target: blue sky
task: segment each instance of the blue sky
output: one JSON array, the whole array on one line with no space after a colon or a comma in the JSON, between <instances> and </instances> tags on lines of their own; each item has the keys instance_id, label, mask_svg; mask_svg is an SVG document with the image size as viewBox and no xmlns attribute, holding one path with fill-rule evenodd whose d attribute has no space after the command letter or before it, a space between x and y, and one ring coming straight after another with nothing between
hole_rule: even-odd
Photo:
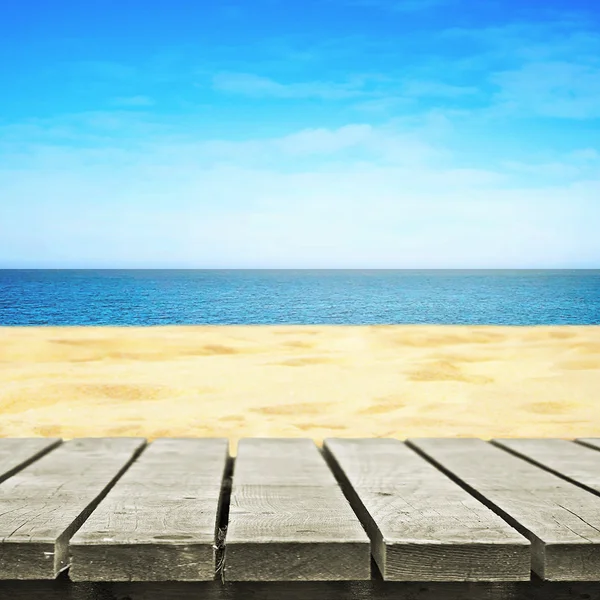
<instances>
[{"instance_id":1,"label":"blue sky","mask_svg":"<svg viewBox=\"0 0 600 600\"><path fill-rule=\"evenodd\" d=\"M96 0L91 2L6 0L0 22L0 268L172 267L187 268L599 268L600 256L600 5L590 0L552 0L542 3L488 0L384 0L130 1Z\"/></svg>"}]
</instances>

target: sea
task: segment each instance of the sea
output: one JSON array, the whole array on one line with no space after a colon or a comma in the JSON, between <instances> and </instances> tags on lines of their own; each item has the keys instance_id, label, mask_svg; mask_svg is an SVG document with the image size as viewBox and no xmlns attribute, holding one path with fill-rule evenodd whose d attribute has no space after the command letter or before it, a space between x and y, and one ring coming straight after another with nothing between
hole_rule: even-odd
<instances>
[{"instance_id":1,"label":"sea","mask_svg":"<svg viewBox=\"0 0 600 600\"><path fill-rule=\"evenodd\" d=\"M0 326L144 326L167 325L308 325L447 324L491 325L600 325L600 270L0 270Z\"/></svg>"}]
</instances>

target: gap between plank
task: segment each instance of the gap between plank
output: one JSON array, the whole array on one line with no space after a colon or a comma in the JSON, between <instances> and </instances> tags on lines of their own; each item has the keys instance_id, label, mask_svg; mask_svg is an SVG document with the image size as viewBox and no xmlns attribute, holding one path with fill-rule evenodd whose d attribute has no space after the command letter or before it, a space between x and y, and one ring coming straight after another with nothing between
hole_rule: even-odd
<instances>
[{"instance_id":1,"label":"gap between plank","mask_svg":"<svg viewBox=\"0 0 600 600\"><path fill-rule=\"evenodd\" d=\"M600 491L597 490L568 476L545 465L537 462L533 459L527 456L521 454L517 451L511 448L505 447L496 442L496 440L491 440L490 443L496 447L545 471L562 479L595 495L600 495ZM589 449L591 447L581 443L581 446Z\"/></svg>"},{"instance_id":2,"label":"gap between plank","mask_svg":"<svg viewBox=\"0 0 600 600\"><path fill-rule=\"evenodd\" d=\"M56 539L56 551L54 559L55 563L55 569L58 573L67 572L71 565L69 552L69 541L85 522L91 514L129 468L137 459L148 445L147 439L144 439L143 443L134 451L132 455L115 476L93 501L82 511L68 528ZM60 569L57 569L64 559L65 566Z\"/></svg>"},{"instance_id":3,"label":"gap between plank","mask_svg":"<svg viewBox=\"0 0 600 600\"><path fill-rule=\"evenodd\" d=\"M215 572L215 578L220 580L224 584L224 570L226 555L226 536L228 524L233 474L235 462L235 458L228 455L222 481L221 490L219 500L216 529L215 534L215 561L216 565Z\"/></svg>"},{"instance_id":4,"label":"gap between plank","mask_svg":"<svg viewBox=\"0 0 600 600\"><path fill-rule=\"evenodd\" d=\"M29 466L44 456L52 450L63 444L63 439L58 439L52 444L38 451L38 452L21 463L0 476L0 483L5 481L25 468Z\"/></svg>"},{"instance_id":5,"label":"gap between plank","mask_svg":"<svg viewBox=\"0 0 600 600\"><path fill-rule=\"evenodd\" d=\"M373 545L370 528L364 521L371 519L370 514L356 491L347 479L343 471L327 447L324 444L319 451L336 480L351 508L367 534L371 542L371 580L378 580L383 581L383 577L377 565L372 552ZM372 526L376 527L374 521Z\"/></svg>"},{"instance_id":6,"label":"gap between plank","mask_svg":"<svg viewBox=\"0 0 600 600\"><path fill-rule=\"evenodd\" d=\"M445 467L436 460L427 454L409 440L405 440L406 445L434 466L444 474L504 520L511 526L533 543L536 538L523 526L511 516L497 506L483 495L453 473L452 471Z\"/></svg>"}]
</instances>

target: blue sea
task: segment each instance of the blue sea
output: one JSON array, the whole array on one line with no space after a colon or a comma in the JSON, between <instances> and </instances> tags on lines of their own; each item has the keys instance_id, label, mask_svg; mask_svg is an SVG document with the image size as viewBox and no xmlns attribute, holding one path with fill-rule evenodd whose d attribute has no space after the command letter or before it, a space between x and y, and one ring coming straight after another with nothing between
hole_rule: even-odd
<instances>
[{"instance_id":1,"label":"blue sea","mask_svg":"<svg viewBox=\"0 0 600 600\"><path fill-rule=\"evenodd\" d=\"M337 324L354 325L385 324L596 325L600 324L600 270L225 270L0 270L0 326L69 325L107 325L130 326L210 324Z\"/></svg>"}]
</instances>

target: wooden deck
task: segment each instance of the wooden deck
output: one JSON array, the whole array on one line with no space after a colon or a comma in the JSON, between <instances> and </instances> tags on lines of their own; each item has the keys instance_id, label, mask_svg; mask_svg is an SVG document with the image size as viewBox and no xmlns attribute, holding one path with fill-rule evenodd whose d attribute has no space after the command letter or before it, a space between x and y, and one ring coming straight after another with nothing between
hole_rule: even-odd
<instances>
[{"instance_id":1,"label":"wooden deck","mask_svg":"<svg viewBox=\"0 0 600 600\"><path fill-rule=\"evenodd\" d=\"M243 439L234 460L229 456L227 439L160 439L153 442L131 438L87 438L68 441L37 439L0 439L0 599L144 600L327 599L370 600L600 600L600 440L505 439L490 442L474 439L328 439L321 450L308 439Z\"/></svg>"}]
</instances>

